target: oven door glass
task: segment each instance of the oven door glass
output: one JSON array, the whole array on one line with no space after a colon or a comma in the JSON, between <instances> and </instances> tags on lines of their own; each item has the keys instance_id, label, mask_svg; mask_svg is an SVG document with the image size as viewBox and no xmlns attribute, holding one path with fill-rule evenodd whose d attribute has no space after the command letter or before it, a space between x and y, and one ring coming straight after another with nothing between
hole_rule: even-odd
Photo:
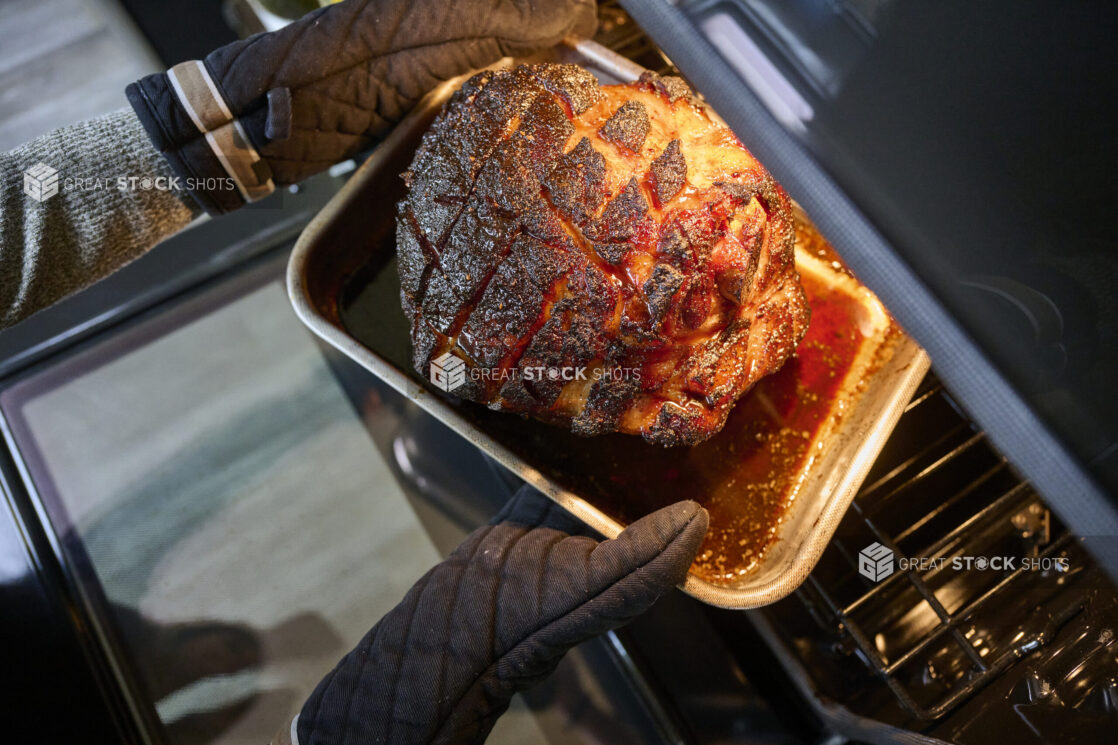
<instances>
[{"instance_id":1,"label":"oven door glass","mask_svg":"<svg viewBox=\"0 0 1118 745\"><path fill-rule=\"evenodd\" d=\"M463 535L461 526L448 532L447 510L416 502L388 448L377 444L378 435L399 429L407 404L366 375L345 374L293 315L280 279L285 257L278 257L97 339L85 348L40 367L0 393L6 435L30 493L110 658L146 740L175 743L259 743L268 741L294 715L319 679ZM548 742L537 717L521 701L501 720L491 742ZM596 707L618 736L643 737L640 724L612 710L615 703L598 697Z\"/></svg>"}]
</instances>

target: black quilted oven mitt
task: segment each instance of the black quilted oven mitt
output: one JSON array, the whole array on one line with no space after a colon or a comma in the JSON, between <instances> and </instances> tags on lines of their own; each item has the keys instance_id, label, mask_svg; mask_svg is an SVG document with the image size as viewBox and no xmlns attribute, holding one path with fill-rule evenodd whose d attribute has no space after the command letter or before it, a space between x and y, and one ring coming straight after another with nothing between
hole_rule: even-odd
<instances>
[{"instance_id":1,"label":"black quilted oven mitt","mask_svg":"<svg viewBox=\"0 0 1118 745\"><path fill-rule=\"evenodd\" d=\"M683 581L707 528L708 514L695 502L680 502L638 520L615 539L601 542L574 534L582 525L537 491L525 486L490 524L472 533L447 560L430 570L407 594L318 685L291 728L298 745L338 745L342 743L482 743L514 694L548 676L568 649L591 637L620 626L649 608L660 596Z\"/></svg>"},{"instance_id":2,"label":"black quilted oven mitt","mask_svg":"<svg viewBox=\"0 0 1118 745\"><path fill-rule=\"evenodd\" d=\"M398 121L425 93L440 82L502 58L553 45L569 35L590 36L596 27L595 0L351 0L314 11L279 31L259 34L217 49L203 60L186 62L127 86L127 97L157 149L165 154L184 186L210 215L227 212L271 193L276 186L295 183L361 151Z\"/></svg>"}]
</instances>

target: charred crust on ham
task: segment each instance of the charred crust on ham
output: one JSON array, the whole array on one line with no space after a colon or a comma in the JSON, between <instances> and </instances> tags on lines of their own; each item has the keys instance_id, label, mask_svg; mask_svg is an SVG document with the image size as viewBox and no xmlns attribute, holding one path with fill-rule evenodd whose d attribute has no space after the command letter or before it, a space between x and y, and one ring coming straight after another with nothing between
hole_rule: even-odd
<instances>
[{"instance_id":1,"label":"charred crust on ham","mask_svg":"<svg viewBox=\"0 0 1118 745\"><path fill-rule=\"evenodd\" d=\"M434 271L430 273L421 307L422 316L431 327L443 335L450 334L460 311L461 301L456 295L450 281L442 271Z\"/></svg>"},{"instance_id":2,"label":"charred crust on ham","mask_svg":"<svg viewBox=\"0 0 1118 745\"><path fill-rule=\"evenodd\" d=\"M640 151L649 133L651 126L647 109L640 101L628 101L616 110L598 130L598 134L603 138L627 149L635 153Z\"/></svg>"},{"instance_id":3,"label":"charred crust on ham","mask_svg":"<svg viewBox=\"0 0 1118 745\"><path fill-rule=\"evenodd\" d=\"M650 71L642 72L638 81L666 98L670 104L682 98L691 99L695 98L695 94L692 88L681 78L677 76L662 76Z\"/></svg>"},{"instance_id":4,"label":"charred crust on ham","mask_svg":"<svg viewBox=\"0 0 1118 745\"><path fill-rule=\"evenodd\" d=\"M505 260L498 268L461 330L459 343L467 354L478 364L490 368L497 367L507 354L520 344L522 339L530 330L542 311L545 294L518 262Z\"/></svg>"},{"instance_id":5,"label":"charred crust on ham","mask_svg":"<svg viewBox=\"0 0 1118 745\"><path fill-rule=\"evenodd\" d=\"M539 66L537 69L540 80L546 89L563 97L574 116L579 116L600 100L602 95L596 78L583 68L569 64Z\"/></svg>"},{"instance_id":6,"label":"charred crust on ham","mask_svg":"<svg viewBox=\"0 0 1118 745\"><path fill-rule=\"evenodd\" d=\"M686 181L687 169L686 162L680 148L680 139L672 139L665 149L650 165L651 180L658 203L662 205L666 203L679 193Z\"/></svg>"},{"instance_id":7,"label":"charred crust on ham","mask_svg":"<svg viewBox=\"0 0 1118 745\"><path fill-rule=\"evenodd\" d=\"M584 409L572 422L572 432L584 436L592 436L616 430L621 416L640 391L639 383L633 380L608 378L604 377L592 383Z\"/></svg>"},{"instance_id":8,"label":"charred crust on ham","mask_svg":"<svg viewBox=\"0 0 1118 745\"><path fill-rule=\"evenodd\" d=\"M492 203L475 194L452 229L439 255L439 266L447 284L459 300L469 300L480 288L496 267L518 230L517 224L494 207ZM424 295L426 300L434 288L428 287Z\"/></svg>"},{"instance_id":9,"label":"charred crust on ham","mask_svg":"<svg viewBox=\"0 0 1118 745\"><path fill-rule=\"evenodd\" d=\"M606 173L606 164L604 156L594 149L589 139L584 136L571 151L559 158L542 182L549 192L551 201L563 216L581 226L587 223L599 210L606 197L605 179Z\"/></svg>"},{"instance_id":10,"label":"charred crust on ham","mask_svg":"<svg viewBox=\"0 0 1118 745\"><path fill-rule=\"evenodd\" d=\"M537 181L545 176L557 158L562 154L564 146L574 132L574 128L561 106L550 96L540 95L524 113L520 128L509 138L519 140L523 143L522 152L526 153L528 166L532 168Z\"/></svg>"},{"instance_id":11,"label":"charred crust on ham","mask_svg":"<svg viewBox=\"0 0 1118 745\"><path fill-rule=\"evenodd\" d=\"M731 181L717 181L713 184L739 202L748 202L755 196L761 193L762 189L756 183L743 183Z\"/></svg>"},{"instance_id":12,"label":"charred crust on ham","mask_svg":"<svg viewBox=\"0 0 1118 745\"><path fill-rule=\"evenodd\" d=\"M575 266L575 260L570 251L558 246L547 243L528 233L522 233L514 240L505 263L514 263L521 267L532 282L541 292L548 292L556 281L567 274Z\"/></svg>"},{"instance_id":13,"label":"charred crust on ham","mask_svg":"<svg viewBox=\"0 0 1118 745\"><path fill-rule=\"evenodd\" d=\"M413 308L420 298L423 274L436 257L429 255L423 248L413 220L405 203L397 205L396 228L397 242L400 247L398 253L398 266L402 295Z\"/></svg>"},{"instance_id":14,"label":"charred crust on ham","mask_svg":"<svg viewBox=\"0 0 1118 745\"><path fill-rule=\"evenodd\" d=\"M678 270L668 264L660 263L654 267L651 277L644 283L643 288L645 294L649 315L654 324L659 324L663 319L671 305L672 299L684 282L684 275Z\"/></svg>"},{"instance_id":15,"label":"charred crust on ham","mask_svg":"<svg viewBox=\"0 0 1118 745\"><path fill-rule=\"evenodd\" d=\"M413 322L411 335L413 347L413 365L418 370L427 370L432 359L436 356L434 352L438 349L441 339L429 326L422 316L417 316Z\"/></svg>"},{"instance_id":16,"label":"charred crust on ham","mask_svg":"<svg viewBox=\"0 0 1118 745\"><path fill-rule=\"evenodd\" d=\"M550 379L545 375L538 379L534 376L530 378L522 371L559 368L564 365L564 343L566 332L562 315L553 314L532 338L517 364L521 374L512 376L501 386L500 395L511 407L529 411L537 406L550 407L562 392L564 381Z\"/></svg>"},{"instance_id":17,"label":"charred crust on ham","mask_svg":"<svg viewBox=\"0 0 1118 745\"><path fill-rule=\"evenodd\" d=\"M593 243L595 251L609 264L618 264L633 246L630 242L648 213L649 206L635 177L632 177L622 191L608 203L601 216L587 226L584 233Z\"/></svg>"}]
</instances>

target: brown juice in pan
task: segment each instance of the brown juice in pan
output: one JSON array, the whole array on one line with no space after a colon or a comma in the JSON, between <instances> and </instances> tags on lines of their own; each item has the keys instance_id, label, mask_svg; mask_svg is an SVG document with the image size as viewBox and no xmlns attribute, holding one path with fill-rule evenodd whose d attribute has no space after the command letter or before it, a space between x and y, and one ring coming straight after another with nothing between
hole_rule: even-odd
<instances>
[{"instance_id":1,"label":"brown juice in pan","mask_svg":"<svg viewBox=\"0 0 1118 745\"><path fill-rule=\"evenodd\" d=\"M615 434L585 439L555 427L446 396L446 400L466 419L513 452L536 465L545 476L595 505L625 525L660 507L684 499L695 499L710 512L710 528L692 571L710 582L727 582L753 569L774 539L782 519L795 498L805 459L810 458L814 436L834 410L836 394L866 338L859 331L858 315L865 312L858 300L808 274L803 274L803 285L812 310L810 326L795 355L777 372L763 379L737 403L722 431L706 442L690 447L665 448L644 443L639 437ZM385 251L377 251L380 258L351 277L339 299L339 317L349 333L426 385L410 365L407 323L397 303L399 289L394 261L384 262ZM798 237L801 247L841 268L841 263L817 233L804 230L801 223Z\"/></svg>"}]
</instances>

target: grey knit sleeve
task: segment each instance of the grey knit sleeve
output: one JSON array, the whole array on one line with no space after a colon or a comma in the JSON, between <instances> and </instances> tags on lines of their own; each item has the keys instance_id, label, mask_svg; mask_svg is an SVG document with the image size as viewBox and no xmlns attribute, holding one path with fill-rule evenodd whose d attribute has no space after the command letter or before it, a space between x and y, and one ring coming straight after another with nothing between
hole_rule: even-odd
<instances>
[{"instance_id":1,"label":"grey knit sleeve","mask_svg":"<svg viewBox=\"0 0 1118 745\"><path fill-rule=\"evenodd\" d=\"M0 328L7 327L114 272L185 226L201 213L131 111L124 110L54 131L0 156Z\"/></svg>"}]
</instances>

